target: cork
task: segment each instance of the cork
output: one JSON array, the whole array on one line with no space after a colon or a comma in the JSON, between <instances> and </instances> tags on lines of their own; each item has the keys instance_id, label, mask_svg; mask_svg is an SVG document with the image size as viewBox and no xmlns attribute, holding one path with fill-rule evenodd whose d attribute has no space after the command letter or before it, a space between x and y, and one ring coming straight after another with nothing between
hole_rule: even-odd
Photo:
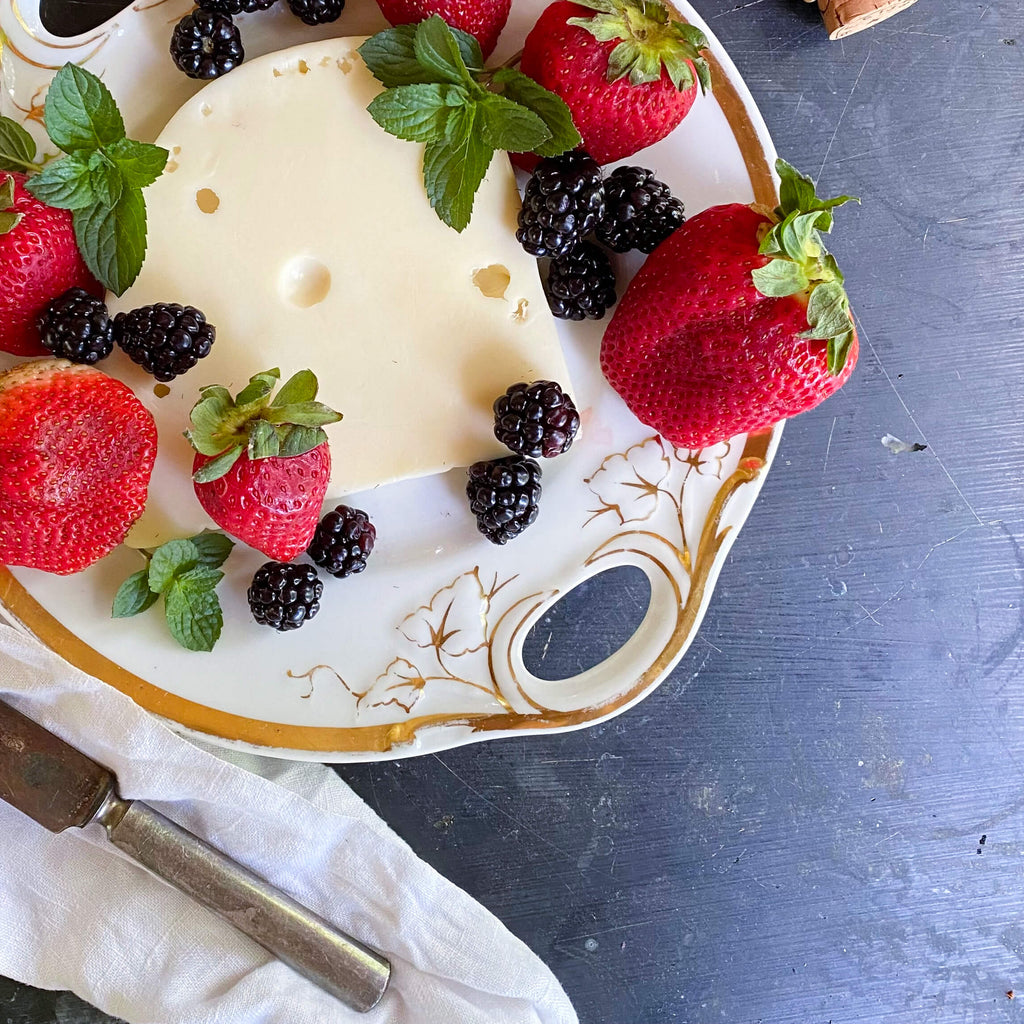
<instances>
[{"instance_id":1,"label":"cork","mask_svg":"<svg viewBox=\"0 0 1024 1024\"><path fill-rule=\"evenodd\" d=\"M896 14L912 5L916 0L817 0L830 39L836 40L870 27Z\"/></svg>"}]
</instances>

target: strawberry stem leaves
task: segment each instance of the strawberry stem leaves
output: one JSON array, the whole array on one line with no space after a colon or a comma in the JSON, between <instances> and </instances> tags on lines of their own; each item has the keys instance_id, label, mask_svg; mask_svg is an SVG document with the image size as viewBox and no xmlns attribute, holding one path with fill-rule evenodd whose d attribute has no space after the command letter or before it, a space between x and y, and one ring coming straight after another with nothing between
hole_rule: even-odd
<instances>
[{"instance_id":1,"label":"strawberry stem leaves","mask_svg":"<svg viewBox=\"0 0 1024 1024\"><path fill-rule=\"evenodd\" d=\"M428 200L442 221L459 232L470 223L475 195L497 150L555 156L579 146L581 140L564 101L519 71L508 67L485 69L479 44L473 36L449 26L436 14L415 25L401 25L373 35L358 49L362 59L385 89L368 106L369 113L386 132L406 141L425 144L423 171Z\"/></svg>"},{"instance_id":2,"label":"strawberry stem leaves","mask_svg":"<svg viewBox=\"0 0 1024 1024\"><path fill-rule=\"evenodd\" d=\"M827 341L828 371L836 376L842 370L854 338L853 323L842 274L834 258L824 246L820 234L832 231L834 209L857 199L846 195L829 199L818 198L813 181L780 158L775 165L780 178L780 204L774 211L776 221L761 241L759 253L770 257L769 262L751 272L754 284L761 293L772 298L806 293L808 330L800 334L803 338Z\"/></svg>"},{"instance_id":3,"label":"strawberry stem leaves","mask_svg":"<svg viewBox=\"0 0 1024 1024\"><path fill-rule=\"evenodd\" d=\"M664 70L678 91L685 91L697 83L704 94L711 90L710 68L702 52L710 46L703 32L694 26L673 20L667 7L656 0L576 0L580 5L599 12L593 16L569 18L566 23L584 29L600 42L619 41L609 55L606 79L611 83L627 77L631 86L636 86L659 81Z\"/></svg>"},{"instance_id":4,"label":"strawberry stem leaves","mask_svg":"<svg viewBox=\"0 0 1024 1024\"><path fill-rule=\"evenodd\" d=\"M316 399L319 384L311 370L299 370L280 389L276 398L271 398L280 376L280 370L275 368L255 375L233 400L227 388L219 385L206 386L200 390L200 397L189 414L192 428L184 433L195 450L211 460L197 469L193 476L195 483L208 483L225 475L245 453L251 460L272 457L290 457L305 454L328 440L322 426L342 420L342 415Z\"/></svg>"},{"instance_id":5,"label":"strawberry stem leaves","mask_svg":"<svg viewBox=\"0 0 1024 1024\"><path fill-rule=\"evenodd\" d=\"M96 278L118 296L136 280L145 257L147 242L146 211L142 190L161 176L169 155L164 148L126 138L124 121L109 90L93 73L68 63L57 72L49 88L44 109L44 123L50 140L67 155L40 168L26 183L27 190L47 205L72 211L76 241L85 263ZM10 131L0 122L0 161Z\"/></svg>"}]
</instances>

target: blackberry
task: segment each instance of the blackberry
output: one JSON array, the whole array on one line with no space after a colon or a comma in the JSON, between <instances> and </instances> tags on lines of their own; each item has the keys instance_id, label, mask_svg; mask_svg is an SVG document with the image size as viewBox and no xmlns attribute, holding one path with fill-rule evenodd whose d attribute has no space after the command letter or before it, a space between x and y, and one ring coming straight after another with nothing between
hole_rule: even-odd
<instances>
[{"instance_id":1,"label":"blackberry","mask_svg":"<svg viewBox=\"0 0 1024 1024\"><path fill-rule=\"evenodd\" d=\"M257 570L247 592L248 603L254 619L259 624L269 626L279 631L287 631L297 629L319 612L323 584L313 566L282 562L272 561L266 563Z\"/></svg>"},{"instance_id":2,"label":"blackberry","mask_svg":"<svg viewBox=\"0 0 1024 1024\"><path fill-rule=\"evenodd\" d=\"M616 301L615 277L608 255L592 242L580 242L566 255L551 262L546 285L546 290L549 306L554 316L563 319L579 321L585 318L599 320Z\"/></svg>"},{"instance_id":3,"label":"blackberry","mask_svg":"<svg viewBox=\"0 0 1024 1024\"><path fill-rule=\"evenodd\" d=\"M174 28L170 45L170 52L176 66L190 78L207 80L219 77L231 71L244 60L244 52L239 31L230 15L214 11L197 9L183 17Z\"/></svg>"},{"instance_id":4,"label":"blackberry","mask_svg":"<svg viewBox=\"0 0 1024 1024\"><path fill-rule=\"evenodd\" d=\"M343 578L366 569L366 561L373 549L376 537L376 530L365 512L340 504L320 521L307 552L314 562L336 578Z\"/></svg>"},{"instance_id":5,"label":"blackberry","mask_svg":"<svg viewBox=\"0 0 1024 1024\"><path fill-rule=\"evenodd\" d=\"M224 14L234 17L242 13L254 13L270 9L278 0L199 0L198 5L202 10Z\"/></svg>"},{"instance_id":6,"label":"blackberry","mask_svg":"<svg viewBox=\"0 0 1024 1024\"><path fill-rule=\"evenodd\" d=\"M286 0L293 14L306 24L312 26L335 21L339 18L345 6L345 0Z\"/></svg>"},{"instance_id":7,"label":"blackberry","mask_svg":"<svg viewBox=\"0 0 1024 1024\"><path fill-rule=\"evenodd\" d=\"M36 319L42 345L55 356L77 363L93 364L111 354L114 342L114 329L104 302L79 287L73 287L50 302Z\"/></svg>"},{"instance_id":8,"label":"blackberry","mask_svg":"<svg viewBox=\"0 0 1024 1024\"><path fill-rule=\"evenodd\" d=\"M160 381L168 382L197 364L199 359L208 355L215 340L215 327L207 322L203 313L192 306L164 303L158 303L117 314L114 321L115 339L129 357Z\"/></svg>"},{"instance_id":9,"label":"blackberry","mask_svg":"<svg viewBox=\"0 0 1024 1024\"><path fill-rule=\"evenodd\" d=\"M654 177L653 171L640 167L617 167L605 181L605 215L596 228L597 239L616 252L622 253L635 249L649 254L684 222L684 204L672 195L668 186Z\"/></svg>"},{"instance_id":10,"label":"blackberry","mask_svg":"<svg viewBox=\"0 0 1024 1024\"><path fill-rule=\"evenodd\" d=\"M513 385L494 402L495 423L494 434L499 441L515 453L533 458L552 458L568 450L580 426L580 417L572 400L557 383L549 381L538 381L531 383L522 382Z\"/></svg>"},{"instance_id":11,"label":"blackberry","mask_svg":"<svg viewBox=\"0 0 1024 1024\"><path fill-rule=\"evenodd\" d=\"M528 253L537 257L558 257L566 253L595 228L605 213L604 190L600 165L584 151L575 150L556 157L541 159L527 185L518 221L517 239Z\"/></svg>"},{"instance_id":12,"label":"blackberry","mask_svg":"<svg viewBox=\"0 0 1024 1024\"><path fill-rule=\"evenodd\" d=\"M468 470L469 479L466 488L471 510L476 515L478 529L492 542L500 545L517 536L536 520L541 492L541 467L534 460L517 455L499 459L474 463Z\"/></svg>"}]
</instances>

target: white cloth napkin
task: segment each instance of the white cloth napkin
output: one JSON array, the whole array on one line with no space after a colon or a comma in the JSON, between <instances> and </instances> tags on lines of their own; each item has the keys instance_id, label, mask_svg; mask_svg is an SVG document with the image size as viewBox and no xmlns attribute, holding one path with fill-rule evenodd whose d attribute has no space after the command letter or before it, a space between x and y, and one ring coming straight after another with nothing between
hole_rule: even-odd
<instances>
[{"instance_id":1,"label":"white cloth napkin","mask_svg":"<svg viewBox=\"0 0 1024 1024\"><path fill-rule=\"evenodd\" d=\"M238 754L211 753L177 735L111 687L75 669L18 629L0 624L0 697L116 772L123 797L141 799L262 876L350 934L387 953L393 964L393 982L378 1007L364 1015L354 1013L276 960L225 922L118 853L96 825L53 835L0 800L0 974L46 989L68 989L106 1012L136 1024L348 1024L577 1024L577 1017L553 973L488 911L420 860L328 767Z\"/></svg>"}]
</instances>

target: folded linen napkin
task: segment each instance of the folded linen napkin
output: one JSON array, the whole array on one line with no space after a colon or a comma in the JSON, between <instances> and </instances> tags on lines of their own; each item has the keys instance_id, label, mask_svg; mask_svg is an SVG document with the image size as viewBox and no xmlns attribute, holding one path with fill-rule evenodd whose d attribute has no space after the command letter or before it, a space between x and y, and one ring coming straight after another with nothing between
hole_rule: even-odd
<instances>
[{"instance_id":1,"label":"folded linen napkin","mask_svg":"<svg viewBox=\"0 0 1024 1024\"><path fill-rule=\"evenodd\" d=\"M0 697L114 771L123 797L141 799L265 878L347 932L385 953L393 963L393 979L381 1003L368 1014L356 1014L299 976L213 914L122 856L95 825L54 835L0 800L0 973L40 988L68 989L108 1013L134 1024L347 1024L578 1024L564 991L547 967L488 911L422 861L328 767L206 749L179 736L113 688L77 670L17 628L0 624Z\"/></svg>"}]
</instances>

